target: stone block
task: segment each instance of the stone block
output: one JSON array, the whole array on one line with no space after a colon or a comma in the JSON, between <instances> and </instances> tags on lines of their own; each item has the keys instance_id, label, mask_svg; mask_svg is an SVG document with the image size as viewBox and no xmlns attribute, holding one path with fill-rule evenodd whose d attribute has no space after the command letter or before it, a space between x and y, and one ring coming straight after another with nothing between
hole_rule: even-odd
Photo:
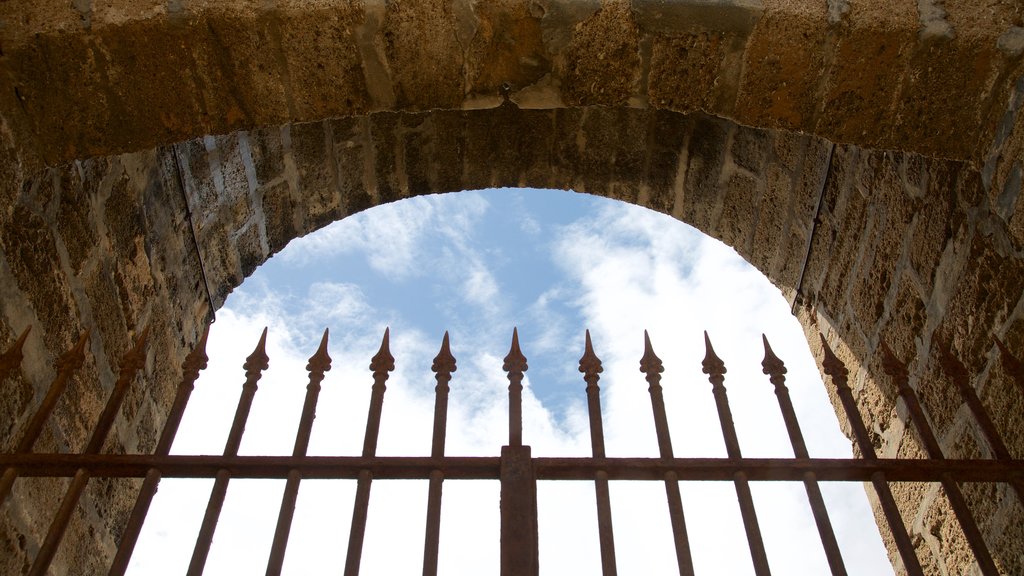
<instances>
[{"instance_id":1,"label":"stone block","mask_svg":"<svg viewBox=\"0 0 1024 576\"><path fill-rule=\"evenodd\" d=\"M271 255L278 252L292 239L299 236L295 223L294 204L289 183L285 181L279 181L278 183L264 190L262 202L268 243Z\"/></svg>"},{"instance_id":2,"label":"stone block","mask_svg":"<svg viewBox=\"0 0 1024 576\"><path fill-rule=\"evenodd\" d=\"M820 24L826 21L826 2L800 4L779 2L768 5L750 35L743 63L743 71L736 106L736 118L740 123L764 127L778 127L807 132L816 124L821 84L825 78L827 46L825 28Z\"/></svg>"},{"instance_id":3,"label":"stone block","mask_svg":"<svg viewBox=\"0 0 1024 576\"><path fill-rule=\"evenodd\" d=\"M527 3L504 0L476 4L473 8L474 32L467 51L466 70L469 97L478 96L486 98L494 98L501 94L505 84L514 92L533 86L550 73L552 69L551 55L545 47L542 20L548 15L543 7L540 14L535 16L536 10Z\"/></svg>"},{"instance_id":4,"label":"stone block","mask_svg":"<svg viewBox=\"0 0 1024 576\"><path fill-rule=\"evenodd\" d=\"M443 0L424 0L414 3L387 3L380 37L390 73L397 105L402 108L417 110L436 108L458 108L463 100L464 80L461 59L451 56L463 53L457 34L458 23L453 10L453 3Z\"/></svg>"},{"instance_id":5,"label":"stone block","mask_svg":"<svg viewBox=\"0 0 1024 576\"><path fill-rule=\"evenodd\" d=\"M310 121L365 112L369 107L370 99L362 64L362 57L355 39L364 17L363 7L357 3L340 3L336 2L311 8L309 3L299 0L291 0L280 4L276 23L273 14L268 14L265 25L271 39L279 44L285 63L284 91L289 113L293 120Z\"/></svg>"},{"instance_id":6,"label":"stone block","mask_svg":"<svg viewBox=\"0 0 1024 576\"><path fill-rule=\"evenodd\" d=\"M367 173L366 164L371 161L373 153L373 143L368 141L369 120L339 119L330 122L330 131L333 141L332 149L334 168L344 214L353 214L373 206L375 202L370 193L370 186L376 183Z\"/></svg>"},{"instance_id":7,"label":"stone block","mask_svg":"<svg viewBox=\"0 0 1024 576\"><path fill-rule=\"evenodd\" d=\"M678 37L656 37L652 42L648 79L648 100L651 105L679 112L688 112L697 110L730 112L735 103L739 68L732 65L731 57L742 52L742 44L735 36L715 31L697 31Z\"/></svg>"},{"instance_id":8,"label":"stone block","mask_svg":"<svg viewBox=\"0 0 1024 576\"><path fill-rule=\"evenodd\" d=\"M624 0L615 0L601 4L602 8L573 29L571 39L563 54L560 75L563 82L562 93L563 100L570 106L583 104L620 105L627 103L632 96L638 93L641 75L641 65L639 29L628 2Z\"/></svg>"},{"instance_id":9,"label":"stone block","mask_svg":"<svg viewBox=\"0 0 1024 576\"><path fill-rule=\"evenodd\" d=\"M271 127L252 130L247 134L257 185L266 185L269 181L284 177L284 154L280 127Z\"/></svg>"},{"instance_id":10,"label":"stone block","mask_svg":"<svg viewBox=\"0 0 1024 576\"><path fill-rule=\"evenodd\" d=\"M716 235L721 241L737 250L740 255L753 262L757 257L748 239L755 237L756 253L774 253L773 247L778 243L781 230L779 226L772 227L771 218L762 218L771 209L762 202L762 191L757 180L749 175L737 172L729 176L722 186L722 207L713 229ZM763 235L757 238L758 231Z\"/></svg>"},{"instance_id":11,"label":"stone block","mask_svg":"<svg viewBox=\"0 0 1024 576\"><path fill-rule=\"evenodd\" d=\"M761 174L768 157L768 152L771 148L771 139L767 131L738 126L734 133L730 149L730 157L736 165L755 174Z\"/></svg>"},{"instance_id":12,"label":"stone block","mask_svg":"<svg viewBox=\"0 0 1024 576\"><path fill-rule=\"evenodd\" d=\"M324 123L317 122L292 125L290 130L291 144L291 152L294 159L299 181L300 196L304 210L305 229L311 231L319 228L337 219L340 211L340 195L336 187L329 154L329 145Z\"/></svg>"}]
</instances>

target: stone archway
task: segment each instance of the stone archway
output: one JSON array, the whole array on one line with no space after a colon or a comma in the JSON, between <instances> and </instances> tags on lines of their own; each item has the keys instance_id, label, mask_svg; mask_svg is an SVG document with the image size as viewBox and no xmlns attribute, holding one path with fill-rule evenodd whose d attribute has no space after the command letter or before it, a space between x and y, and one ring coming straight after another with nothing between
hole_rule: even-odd
<instances>
[{"instance_id":1,"label":"stone archway","mask_svg":"<svg viewBox=\"0 0 1024 576\"><path fill-rule=\"evenodd\" d=\"M826 3L501 2L475 7L463 1L420 3L276 3L230 7L200 2L125 2L42 3L1 7L3 153L0 282L3 340L33 323L25 377L3 400L4 411L15 415L4 437L24 419L54 357L86 326L95 330L89 376L111 383L117 356L144 322L160 326L156 346L176 353L152 360L149 370L158 386L130 400L117 436L126 449L151 445L180 359L204 319L245 276L290 240L368 206L418 194L507 185L573 189L615 197L673 215L732 246L776 283L793 303L817 355L815 332L824 331L847 361L881 454L917 455L874 352L883 338L906 360L945 448L960 456L987 452L935 359L935 341L949 341L972 371L975 383L1016 455L1024 453L1022 401L993 351L993 334L1024 350L1024 220L1020 206L1021 93L1022 14L1007 1L981 16L964 3L946 2L945 13L864 0ZM898 493L925 562L957 571L971 560L937 493L906 486ZM1022 561L1012 493L968 494L987 513L990 544L1012 573ZM96 495L80 529L103 528L63 562L109 546L123 503ZM80 446L100 391L82 389L80 410L68 405L47 441L56 446ZM5 547L24 557L45 528L20 509L4 521L29 544L5 541Z\"/></svg>"}]
</instances>

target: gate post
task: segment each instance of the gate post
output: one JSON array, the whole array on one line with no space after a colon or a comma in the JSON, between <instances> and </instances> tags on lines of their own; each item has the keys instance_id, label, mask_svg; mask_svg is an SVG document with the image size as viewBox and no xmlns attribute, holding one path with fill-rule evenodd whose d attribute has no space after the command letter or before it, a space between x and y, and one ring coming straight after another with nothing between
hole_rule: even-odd
<instances>
[{"instance_id":1,"label":"gate post","mask_svg":"<svg viewBox=\"0 0 1024 576\"><path fill-rule=\"evenodd\" d=\"M527 446L503 446L501 452L500 480L501 486L500 512L501 518L501 576L535 576L539 575L536 481L531 458L531 448Z\"/></svg>"}]
</instances>

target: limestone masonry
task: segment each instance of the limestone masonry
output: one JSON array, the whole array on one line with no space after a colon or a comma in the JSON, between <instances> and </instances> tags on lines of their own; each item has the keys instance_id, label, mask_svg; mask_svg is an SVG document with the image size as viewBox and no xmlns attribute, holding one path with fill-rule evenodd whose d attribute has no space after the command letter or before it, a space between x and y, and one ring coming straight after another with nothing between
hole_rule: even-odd
<instances>
[{"instance_id":1,"label":"limestone masonry","mask_svg":"<svg viewBox=\"0 0 1024 576\"><path fill-rule=\"evenodd\" d=\"M1009 378L994 344L997 336L1019 357L1024 355L1024 204L1021 193L1024 140L1024 5L1015 0L364 0L0 0L0 349L32 324L21 374L0 385L0 443L9 450L52 377L55 358L89 328L91 353L36 449L79 451L116 377L117 360L145 324L153 327L145 388L132 388L107 451L151 450L187 352L228 293L287 242L367 207L422 194L505 186L569 189L616 198L674 216L727 243L769 277L792 303L820 363L820 330L850 369L851 381L880 457L922 455L892 383L881 369L879 347L883 339L910 368L911 378L948 457L991 457L989 448L938 362L938 345L947 342L968 367L974 386L1016 458L1024 458L1024 392ZM53 566L56 574L104 573L135 495L132 482L94 480ZM927 574L976 574L971 553L938 485L892 485ZM21 574L34 557L63 489L63 480L19 484L0 517L0 574ZM1001 571L1024 575L1024 509L1007 485L963 484Z\"/></svg>"}]
</instances>

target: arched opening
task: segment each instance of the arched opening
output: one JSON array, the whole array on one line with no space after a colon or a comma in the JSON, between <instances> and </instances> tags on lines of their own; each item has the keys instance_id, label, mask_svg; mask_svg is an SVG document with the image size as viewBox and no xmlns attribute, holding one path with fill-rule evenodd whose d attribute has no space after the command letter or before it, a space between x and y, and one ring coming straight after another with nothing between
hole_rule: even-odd
<instances>
[{"instance_id":1,"label":"arched opening","mask_svg":"<svg viewBox=\"0 0 1024 576\"><path fill-rule=\"evenodd\" d=\"M210 347L211 366L192 397L198 412L187 414L176 453L219 453L237 394L238 366L262 326L270 325L270 369L262 380L241 452L250 454L289 453L301 395L300 370L323 324L332 329L334 365L321 396L310 453L329 455L358 454L369 389L365 364L389 324L399 368L388 382L379 453L385 455L428 454L433 378L428 369L441 332L449 328L459 368L453 380L447 454L492 456L504 442L505 386L500 368L510 326L516 324L529 363L524 439L540 457L590 454L582 381L576 369L584 328L589 328L602 358L606 445L611 456L657 456L646 385L637 369L645 327L666 363L665 394L677 456L725 456L710 384L700 368L705 349L701 330L708 329L728 367L727 385L744 456L789 457L792 453L770 384L761 371L760 333L765 331L789 368L789 383L813 456L850 457L849 442L840 432L803 335L780 291L727 247L666 216L618 202L570 192L506 189L401 200L350 217L294 242L245 281L220 310ZM540 493L541 573L601 572L590 483L546 483ZM363 561L365 573L408 573L419 569L426 482L401 481L375 488ZM697 573L749 573L752 569L731 483L685 482L682 489ZM660 488L617 481L612 488L619 571L661 573L675 570L668 518ZM445 496L454 500L442 526L441 573L490 573L497 570L497 490L446 481ZM816 573L828 570L800 484L754 486L759 516L773 570L779 573ZM341 564L354 487L311 483L309 493L302 493L285 568L300 574ZM252 491L248 501L229 496L207 570L262 571L269 545L283 482ZM879 573L888 564L860 485L823 485L850 573ZM139 573L180 573L188 563L210 482L181 501L163 504L192 521L159 528L140 551ZM204 394L220 397L220 405L202 409Z\"/></svg>"}]
</instances>

